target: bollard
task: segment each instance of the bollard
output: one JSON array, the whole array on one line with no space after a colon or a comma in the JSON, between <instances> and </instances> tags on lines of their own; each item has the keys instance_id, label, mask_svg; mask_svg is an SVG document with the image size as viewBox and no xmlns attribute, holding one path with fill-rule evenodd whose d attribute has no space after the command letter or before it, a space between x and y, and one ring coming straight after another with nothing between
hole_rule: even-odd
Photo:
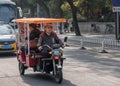
<instances>
[{"instance_id":1,"label":"bollard","mask_svg":"<svg viewBox=\"0 0 120 86\"><path fill-rule=\"evenodd\" d=\"M104 48L105 42L103 39L102 44L102 50L98 53L108 53Z\"/></svg>"},{"instance_id":2,"label":"bollard","mask_svg":"<svg viewBox=\"0 0 120 86\"><path fill-rule=\"evenodd\" d=\"M83 45L83 41L84 42L82 37L81 42L81 48L79 49L83 50L87 50L86 49Z\"/></svg>"},{"instance_id":3,"label":"bollard","mask_svg":"<svg viewBox=\"0 0 120 86\"><path fill-rule=\"evenodd\" d=\"M68 38L68 37L64 37L64 45L66 46L70 46L67 44Z\"/></svg>"}]
</instances>

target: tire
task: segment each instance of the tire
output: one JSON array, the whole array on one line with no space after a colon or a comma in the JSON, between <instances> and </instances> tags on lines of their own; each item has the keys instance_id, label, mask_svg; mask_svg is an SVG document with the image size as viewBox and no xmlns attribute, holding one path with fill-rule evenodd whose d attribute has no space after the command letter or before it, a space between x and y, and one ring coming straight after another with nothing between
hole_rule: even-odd
<instances>
[{"instance_id":1,"label":"tire","mask_svg":"<svg viewBox=\"0 0 120 86\"><path fill-rule=\"evenodd\" d=\"M19 71L20 75L24 75L25 71L25 67L23 63L19 62Z\"/></svg>"},{"instance_id":2,"label":"tire","mask_svg":"<svg viewBox=\"0 0 120 86\"><path fill-rule=\"evenodd\" d=\"M60 84L62 82L63 78L62 70L61 69L57 69L59 70L56 70L55 81Z\"/></svg>"}]
</instances>

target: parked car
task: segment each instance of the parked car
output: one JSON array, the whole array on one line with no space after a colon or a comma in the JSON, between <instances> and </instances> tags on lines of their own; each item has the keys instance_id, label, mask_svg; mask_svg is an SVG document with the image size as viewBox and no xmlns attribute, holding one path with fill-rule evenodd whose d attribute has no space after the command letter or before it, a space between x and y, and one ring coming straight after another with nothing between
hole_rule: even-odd
<instances>
[{"instance_id":1,"label":"parked car","mask_svg":"<svg viewBox=\"0 0 120 86\"><path fill-rule=\"evenodd\" d=\"M0 53L3 52L15 52L16 50L16 34L14 30L10 25L6 24L0 24Z\"/></svg>"}]
</instances>

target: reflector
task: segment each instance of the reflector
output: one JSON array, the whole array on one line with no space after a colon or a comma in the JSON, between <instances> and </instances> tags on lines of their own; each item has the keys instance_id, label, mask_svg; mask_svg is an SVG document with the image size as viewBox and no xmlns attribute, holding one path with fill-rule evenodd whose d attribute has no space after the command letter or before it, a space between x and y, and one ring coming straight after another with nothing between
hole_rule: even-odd
<instances>
[{"instance_id":1,"label":"reflector","mask_svg":"<svg viewBox=\"0 0 120 86\"><path fill-rule=\"evenodd\" d=\"M54 59L57 60L59 59L59 56L55 56Z\"/></svg>"}]
</instances>

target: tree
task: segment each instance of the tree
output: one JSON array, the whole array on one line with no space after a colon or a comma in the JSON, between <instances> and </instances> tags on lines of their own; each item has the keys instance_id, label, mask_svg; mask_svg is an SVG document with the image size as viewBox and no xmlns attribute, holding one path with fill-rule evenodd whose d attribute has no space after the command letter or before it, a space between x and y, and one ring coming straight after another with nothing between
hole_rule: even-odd
<instances>
[{"instance_id":1,"label":"tree","mask_svg":"<svg viewBox=\"0 0 120 86\"><path fill-rule=\"evenodd\" d=\"M77 7L73 4L73 0L67 0L67 2L68 2L70 6L72 11L73 23L73 27L75 30L76 36L81 36L81 35L78 24L77 15Z\"/></svg>"},{"instance_id":2,"label":"tree","mask_svg":"<svg viewBox=\"0 0 120 86\"><path fill-rule=\"evenodd\" d=\"M51 17L53 17L62 18L63 16L63 12L61 8L62 3L63 5L63 0L51 0L49 4L50 8L49 6ZM54 3L55 3L55 4L54 5Z\"/></svg>"},{"instance_id":3,"label":"tree","mask_svg":"<svg viewBox=\"0 0 120 86\"><path fill-rule=\"evenodd\" d=\"M46 4L44 0L37 0L37 3L41 6L42 6L44 10L42 11L45 11L47 16L45 17L50 17L50 13L49 8Z\"/></svg>"},{"instance_id":4,"label":"tree","mask_svg":"<svg viewBox=\"0 0 120 86\"><path fill-rule=\"evenodd\" d=\"M27 11L29 8L31 12L30 16L33 17L35 16L36 3L34 0L11 0L15 2L17 6L20 6L23 10L24 11L27 7Z\"/></svg>"}]
</instances>

